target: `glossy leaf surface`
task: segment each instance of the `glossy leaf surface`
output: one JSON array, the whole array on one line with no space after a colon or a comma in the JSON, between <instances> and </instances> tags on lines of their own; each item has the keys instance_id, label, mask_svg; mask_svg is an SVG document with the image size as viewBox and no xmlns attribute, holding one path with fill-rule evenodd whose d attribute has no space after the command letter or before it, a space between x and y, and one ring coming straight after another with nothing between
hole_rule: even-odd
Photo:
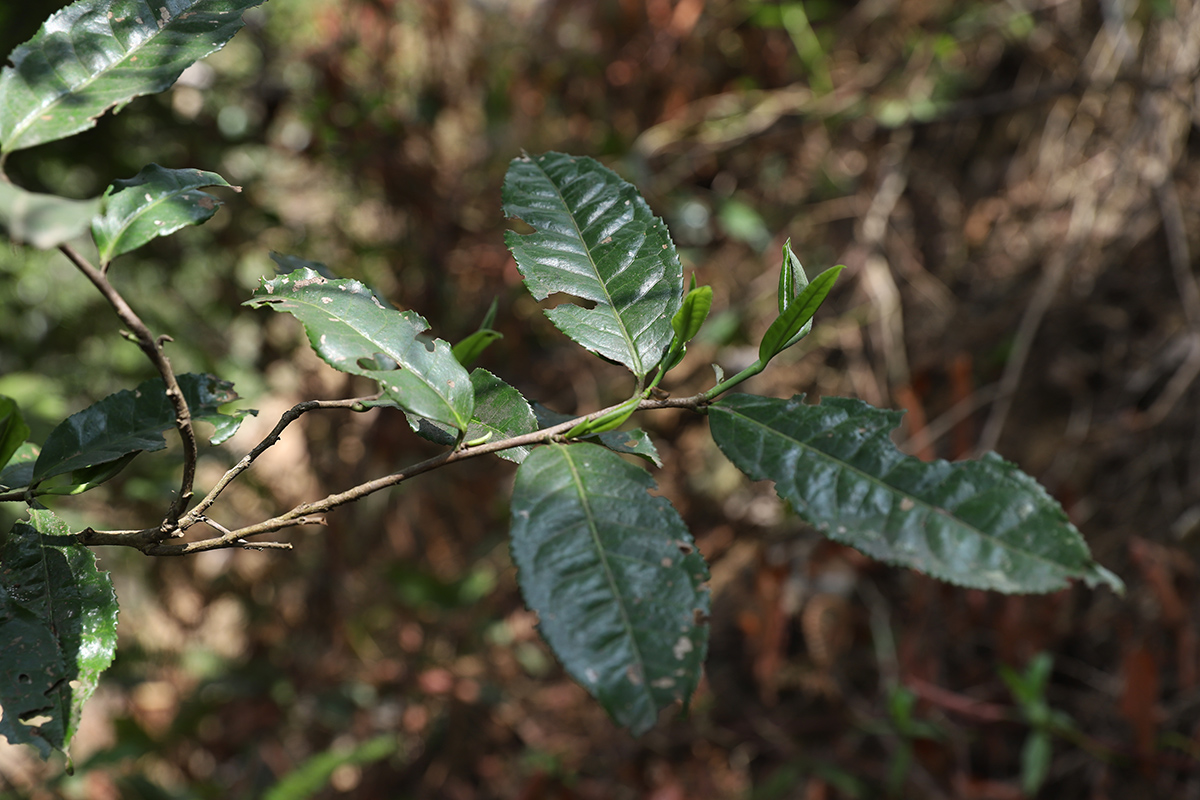
<instances>
[{"instance_id":1,"label":"glossy leaf surface","mask_svg":"<svg viewBox=\"0 0 1200 800\"><path fill-rule=\"evenodd\" d=\"M137 96L160 92L171 86L187 66L220 48L243 26L242 13L263 0L172 0L155 4L143 0L80 0L52 15L34 37L14 50L9 58L13 65L0 71L0 153L7 153L69 136L94 126L96 119L113 106L121 107Z\"/></svg>"},{"instance_id":2,"label":"glossy leaf surface","mask_svg":"<svg viewBox=\"0 0 1200 800\"><path fill-rule=\"evenodd\" d=\"M24 442L14 453L10 458L7 466L0 470L0 487L11 488L27 486L31 483L34 465L41 450L31 442Z\"/></svg>"},{"instance_id":3,"label":"glossy leaf surface","mask_svg":"<svg viewBox=\"0 0 1200 800\"><path fill-rule=\"evenodd\" d=\"M469 375L475 394L475 404L473 417L463 438L469 442L487 436L493 442L536 431L538 423L527 401L518 391L488 371L478 368ZM458 437L449 427L440 427L433 423L426 422L417 429L420 435L439 444L453 445ZM497 452L497 456L519 464L526 458L530 451L530 447L517 447Z\"/></svg>"},{"instance_id":4,"label":"glossy leaf surface","mask_svg":"<svg viewBox=\"0 0 1200 800\"><path fill-rule=\"evenodd\" d=\"M312 347L324 361L341 371L370 378L379 384L387 402L412 414L464 431L472 418L474 397L470 376L453 354L448 343L423 334L429 327L424 318L412 311L399 312L383 306L368 287L358 281L343 279L329 280L310 268L304 267L266 281L245 305L256 307L267 306L293 315L303 324Z\"/></svg>"},{"instance_id":5,"label":"glossy leaf surface","mask_svg":"<svg viewBox=\"0 0 1200 800\"><path fill-rule=\"evenodd\" d=\"M29 192L0 178L0 226L15 243L27 244L39 249L49 249L82 235L87 231L93 217L101 208L101 199L75 200L54 195Z\"/></svg>"},{"instance_id":6,"label":"glossy leaf surface","mask_svg":"<svg viewBox=\"0 0 1200 800\"><path fill-rule=\"evenodd\" d=\"M64 420L47 437L33 471L32 480L40 481L50 477L114 461L132 452L162 450L166 445L162 432L175 427L175 411L167 397L161 380L155 378L144 382L134 389L115 393ZM208 422L218 427L212 439L215 444L233 434L247 412L221 413L218 408L239 398L229 383L210 375L184 374L177 378L194 421Z\"/></svg>"},{"instance_id":7,"label":"glossy leaf surface","mask_svg":"<svg viewBox=\"0 0 1200 800\"><path fill-rule=\"evenodd\" d=\"M802 395L786 400L736 394L709 408L712 437L727 457L753 480L774 480L778 494L804 518L827 536L879 560L908 567L961 586L1012 593L1051 592L1065 587L1074 578L1092 585L1103 583L1120 592L1121 581L1093 561L1084 540L1060 507L1035 480L993 453L978 461L927 463L898 451L888 435L899 423L901 412L876 409L856 399L825 398L820 405L805 405Z\"/></svg>"},{"instance_id":8,"label":"glossy leaf surface","mask_svg":"<svg viewBox=\"0 0 1200 800\"><path fill-rule=\"evenodd\" d=\"M0 704L3 708L0 732L11 743L27 743L36 747L44 758L54 749L66 750L78 727L82 706L95 690L100 674L112 663L116 646L117 601L108 574L97 570L93 552L74 541L66 525L46 509L32 509L29 523L17 523L9 533L0 562L0 640L6 643L0 651Z\"/></svg>"},{"instance_id":9,"label":"glossy leaf surface","mask_svg":"<svg viewBox=\"0 0 1200 800\"><path fill-rule=\"evenodd\" d=\"M531 234L506 233L506 241L534 298L541 300L557 292L571 295L593 307L565 302L545 312L558 328L583 347L628 367L636 376L643 377L659 362L672 337L670 321L680 305L682 290L682 268L664 222L654 215L635 187L590 158L551 153L534 157L522 156L512 161L503 186L504 214L521 219L535 229Z\"/></svg>"},{"instance_id":10,"label":"glossy leaf surface","mask_svg":"<svg viewBox=\"0 0 1200 800\"><path fill-rule=\"evenodd\" d=\"M108 262L117 256L140 247L156 237L168 235L187 225L199 224L211 218L222 203L219 199L200 189L209 186L231 186L219 174L195 169L166 169L154 163L142 169L133 179L113 181L105 195L105 212L93 219L92 232L102 262Z\"/></svg>"},{"instance_id":11,"label":"glossy leaf surface","mask_svg":"<svg viewBox=\"0 0 1200 800\"><path fill-rule=\"evenodd\" d=\"M701 586L708 578L708 570L680 516L664 498L649 495L655 484L646 472L604 448L589 444L541 446L518 469L512 500L512 553L527 606L538 613L540 631L570 674L596 697L617 722L640 734L654 725L662 708L688 701L698 682L707 644L708 591Z\"/></svg>"}]
</instances>

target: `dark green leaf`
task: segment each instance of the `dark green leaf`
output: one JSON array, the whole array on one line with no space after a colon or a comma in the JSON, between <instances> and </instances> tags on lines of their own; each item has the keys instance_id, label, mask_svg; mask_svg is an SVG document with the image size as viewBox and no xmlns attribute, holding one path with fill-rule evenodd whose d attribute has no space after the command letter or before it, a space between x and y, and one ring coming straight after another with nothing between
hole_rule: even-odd
<instances>
[{"instance_id":1,"label":"dark green leaf","mask_svg":"<svg viewBox=\"0 0 1200 800\"><path fill-rule=\"evenodd\" d=\"M30 245L39 249L50 249L85 233L93 217L101 208L101 197L80 201L47 194L28 192L0 177L0 225L14 242Z\"/></svg>"},{"instance_id":2,"label":"dark green leaf","mask_svg":"<svg viewBox=\"0 0 1200 800\"><path fill-rule=\"evenodd\" d=\"M53 476L111 462L136 451L157 451L167 446L161 432L175 427L175 413L160 379L150 379L133 390L125 390L109 396L62 422L49 434L34 468L32 480L40 481ZM221 413L218 408L237 399L232 384L209 375L185 374L177 378L194 421L204 421L218 426L218 435L228 437L248 412Z\"/></svg>"},{"instance_id":3,"label":"dark green leaf","mask_svg":"<svg viewBox=\"0 0 1200 800\"><path fill-rule=\"evenodd\" d=\"M41 449L31 442L26 442L21 445L10 459L9 464L0 473L0 487L9 488L28 486L32 481L33 468Z\"/></svg>"},{"instance_id":4,"label":"dark green leaf","mask_svg":"<svg viewBox=\"0 0 1200 800\"><path fill-rule=\"evenodd\" d=\"M210 186L231 186L216 173L192 169L166 169L154 163L144 167L133 179L113 181L105 196L105 211L92 221L92 233L98 248L101 262L107 263L117 256L140 247L156 237L168 235L187 225L199 224L211 218L221 204L221 200L199 189Z\"/></svg>"},{"instance_id":5,"label":"dark green leaf","mask_svg":"<svg viewBox=\"0 0 1200 800\"><path fill-rule=\"evenodd\" d=\"M0 470L4 469L30 434L30 429L24 420L16 401L6 396L0 396Z\"/></svg>"},{"instance_id":6,"label":"dark green leaf","mask_svg":"<svg viewBox=\"0 0 1200 800\"><path fill-rule=\"evenodd\" d=\"M0 704L3 708L0 732L11 743L32 744L46 758L53 748L65 751L78 728L82 706L95 690L100 674L111 664L116 648L117 601L108 574L97 570L91 550L75 542L66 525L45 509L32 509L30 523L17 523L8 536L0 563L0 641L6 643L0 651Z\"/></svg>"},{"instance_id":7,"label":"dark green leaf","mask_svg":"<svg viewBox=\"0 0 1200 800\"><path fill-rule=\"evenodd\" d=\"M310 268L302 268L263 282L262 286L245 305L255 307L268 306L277 311L291 313L303 323L312 347L321 358L340 371L367 377L379 383L387 402L415 415L461 430L467 430L475 403L469 374L457 360L446 342L423 335L429 324L414 311L398 312L384 307L368 287L355 280L328 280Z\"/></svg>"},{"instance_id":8,"label":"dark green leaf","mask_svg":"<svg viewBox=\"0 0 1200 800\"><path fill-rule=\"evenodd\" d=\"M44 485L40 486L37 491L37 495L76 495L92 489L104 483L117 475L136 458L140 451L128 453L120 458L106 463L71 471L66 484L59 486L52 486L48 488Z\"/></svg>"},{"instance_id":9,"label":"dark green leaf","mask_svg":"<svg viewBox=\"0 0 1200 800\"><path fill-rule=\"evenodd\" d=\"M577 297L595 307L564 303L545 312L558 328L585 348L625 365L641 378L659 362L672 336L670 321L681 303L682 269L664 222L655 216L635 188L592 159L552 153L534 157L523 156L512 161L503 186L504 212L509 218L520 218L536 230L528 236L509 231L505 236L531 293L540 300L559 292Z\"/></svg>"},{"instance_id":10,"label":"dark green leaf","mask_svg":"<svg viewBox=\"0 0 1200 800\"><path fill-rule=\"evenodd\" d=\"M474 415L463 438L469 442L488 435L497 441L532 432L537 430L537 421L528 403L518 391L486 370L478 368L469 375L475 394ZM426 421L418 429L418 433L424 437L439 444L452 445L457 441L457 435L451 433L449 427ZM517 447L497 452L498 457L520 464L530 452L530 447Z\"/></svg>"},{"instance_id":11,"label":"dark green leaf","mask_svg":"<svg viewBox=\"0 0 1200 800\"><path fill-rule=\"evenodd\" d=\"M637 456L661 468L662 461L651 439L643 430L635 428L627 431L610 431L590 436L584 437L583 441L597 443L613 451ZM574 419L574 416L562 414L551 410L535 402L532 406L540 428L550 427Z\"/></svg>"},{"instance_id":12,"label":"dark green leaf","mask_svg":"<svg viewBox=\"0 0 1200 800\"><path fill-rule=\"evenodd\" d=\"M80 0L52 15L31 40L15 49L9 57L13 65L0 71L0 154L63 138L87 129L110 107L121 107L137 96L160 92L171 86L187 66L221 48L243 26L242 13L263 0L175 0L160 4L136 0Z\"/></svg>"},{"instance_id":13,"label":"dark green leaf","mask_svg":"<svg viewBox=\"0 0 1200 800\"><path fill-rule=\"evenodd\" d=\"M728 458L753 480L773 479L778 494L824 534L884 562L904 565L957 585L1013 593L1051 592L1065 587L1070 579L1082 579L1092 586L1103 583L1121 592L1121 581L1092 560L1085 542L1060 507L1035 480L993 453L978 461L926 463L898 451L888 435L899 423L900 412L879 410L855 399L827 398L819 405L805 405L801 396L785 400L736 394L709 407L712 437Z\"/></svg>"},{"instance_id":14,"label":"dark green leaf","mask_svg":"<svg viewBox=\"0 0 1200 800\"><path fill-rule=\"evenodd\" d=\"M768 329L760 343L759 354L760 361L766 362L811 330L811 320L832 288L839 274L846 267L839 265L826 270L817 276L803 290L789 306L787 310L776 319Z\"/></svg>"},{"instance_id":15,"label":"dark green leaf","mask_svg":"<svg viewBox=\"0 0 1200 800\"><path fill-rule=\"evenodd\" d=\"M570 674L594 695L616 721L640 735L655 724L660 710L678 702L687 703L699 679L707 642L708 570L681 518L665 499L648 494L655 486L647 473L604 448L588 444L545 446L534 451L518 469L512 500L512 553L527 606L539 614L539 629Z\"/></svg>"}]
</instances>

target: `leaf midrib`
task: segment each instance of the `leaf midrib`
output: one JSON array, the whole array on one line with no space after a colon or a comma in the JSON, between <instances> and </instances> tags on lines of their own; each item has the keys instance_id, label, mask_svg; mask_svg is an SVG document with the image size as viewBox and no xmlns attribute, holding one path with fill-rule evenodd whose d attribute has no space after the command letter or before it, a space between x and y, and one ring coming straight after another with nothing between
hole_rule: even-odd
<instances>
[{"instance_id":1,"label":"leaf midrib","mask_svg":"<svg viewBox=\"0 0 1200 800\"><path fill-rule=\"evenodd\" d=\"M531 159L535 166L553 188L569 219L579 241L583 245L587 260L606 299L606 303L612 310L635 366L634 372L639 376L644 376L646 371L643 366L636 344L629 332L624 320L613 301L607 285L602 278L592 253L592 249L586 241L578 224L575 216L556 182L536 159Z\"/></svg>"},{"instance_id":2,"label":"leaf midrib","mask_svg":"<svg viewBox=\"0 0 1200 800\"><path fill-rule=\"evenodd\" d=\"M332 317L358 335L365 341L373 345L378 345L383 352L392 349L391 345L378 342L369 336L351 321L339 316L335 316L329 308L294 295L290 298L279 298L272 295L263 299L290 299L297 302L301 302ZM471 419L464 421L456 406L452 403L447 394L434 382L430 380L420 371L405 363L404 365L408 372L416 377L438 396L461 426L458 430L465 430ZM389 357L395 357L402 354L388 352ZM404 363L397 357L397 363ZM382 381L372 378L382 385ZM328 285L327 282L320 285ZM307 329L308 324L304 323Z\"/></svg>"},{"instance_id":3,"label":"leaf midrib","mask_svg":"<svg viewBox=\"0 0 1200 800\"><path fill-rule=\"evenodd\" d=\"M613 569L610 567L608 557L603 547L581 475L567 447L562 445L554 445L559 449L571 471L572 481L576 488L595 550L598 554L605 577L611 592L616 601L639 672L641 683L633 685L641 688L642 692L652 708L657 708L649 686L650 677L645 666L645 660L634 635L635 628L625 605L624 599L618 588Z\"/></svg>"},{"instance_id":4,"label":"leaf midrib","mask_svg":"<svg viewBox=\"0 0 1200 800\"><path fill-rule=\"evenodd\" d=\"M758 421L727 406L722 407L725 412L735 415L755 425L794 443L807 452L817 454L840 465L843 469L853 472L869 482L881 485L893 493L909 499L915 504L919 504L930 511L943 514L968 531L974 532L980 537L993 542L1002 549L1018 554L1023 554L1030 559L1051 566L1062 577L1061 573L1066 567L1039 554L1007 543L997 535L986 532L960 518L952 512L893 486L845 461L778 429Z\"/></svg>"}]
</instances>

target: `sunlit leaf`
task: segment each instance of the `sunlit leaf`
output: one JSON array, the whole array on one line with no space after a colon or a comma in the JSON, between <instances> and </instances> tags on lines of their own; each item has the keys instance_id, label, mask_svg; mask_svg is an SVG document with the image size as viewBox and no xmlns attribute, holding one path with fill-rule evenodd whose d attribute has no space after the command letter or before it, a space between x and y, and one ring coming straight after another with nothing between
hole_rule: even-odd
<instances>
[{"instance_id":1,"label":"sunlit leaf","mask_svg":"<svg viewBox=\"0 0 1200 800\"><path fill-rule=\"evenodd\" d=\"M39 481L60 474L108 463L133 452L161 450L167 445L161 433L176 426L176 415L161 381L156 378L144 382L135 389L117 392L68 418L51 431L45 442L33 472L32 481ZM230 383L210 375L182 374L177 379L194 421L208 422L218 427L214 440L230 435L248 411L221 413L218 408L239 398Z\"/></svg>"},{"instance_id":2,"label":"sunlit leaf","mask_svg":"<svg viewBox=\"0 0 1200 800\"><path fill-rule=\"evenodd\" d=\"M899 423L901 412L876 409L856 399L825 398L820 405L805 405L802 395L786 400L736 394L709 407L712 437L726 456L753 480L774 480L777 491L803 518L827 536L885 562L906 566L958 585L1011 593L1051 592L1065 587L1072 578L1121 590L1121 581L1092 560L1085 542L1061 508L1036 481L993 453L978 461L927 463L898 451L888 435Z\"/></svg>"},{"instance_id":3,"label":"sunlit leaf","mask_svg":"<svg viewBox=\"0 0 1200 800\"><path fill-rule=\"evenodd\" d=\"M294 315L303 324L313 349L323 360L340 371L370 378L380 384L385 401L409 413L465 431L472 417L474 397L470 376L452 353L450 344L423 334L429 327L424 318L412 311L399 312L383 306L368 287L358 281L345 279L329 280L306 266L264 282L246 306L265 306Z\"/></svg>"},{"instance_id":4,"label":"sunlit leaf","mask_svg":"<svg viewBox=\"0 0 1200 800\"><path fill-rule=\"evenodd\" d=\"M6 644L0 651L0 705L3 709L0 732L9 742L34 745L45 759L53 749L66 750L78 728L82 706L94 692L100 675L112 663L116 646L117 602L109 575L96 569L94 553L75 541L66 525L46 509L32 509L29 523L17 523L8 535L0 562L0 640Z\"/></svg>"},{"instance_id":5,"label":"sunlit leaf","mask_svg":"<svg viewBox=\"0 0 1200 800\"><path fill-rule=\"evenodd\" d=\"M709 599L705 584L709 572L678 512L663 498L649 495L655 484L645 471L596 444L550 445L535 450L518 469L512 500L512 553L527 606L539 614L539 630L572 676L596 697L617 722L639 735L654 725L662 708L688 701L698 682L707 644Z\"/></svg>"},{"instance_id":6,"label":"sunlit leaf","mask_svg":"<svg viewBox=\"0 0 1200 800\"><path fill-rule=\"evenodd\" d=\"M243 26L242 13L263 0L174 0L153 4L140 0L80 0L52 15L32 39L15 49L9 57L13 65L0 71L0 154L63 138L90 128L108 108L123 106L137 96L160 92L171 86L187 66L221 48Z\"/></svg>"},{"instance_id":7,"label":"sunlit leaf","mask_svg":"<svg viewBox=\"0 0 1200 800\"><path fill-rule=\"evenodd\" d=\"M155 237L168 235L187 225L199 224L211 218L221 204L220 199L200 190L209 186L231 186L216 173L193 169L166 169L154 163L142 169L133 179L113 181L105 195L105 212L93 220L92 231L102 263L110 261L115 257L140 247Z\"/></svg>"},{"instance_id":8,"label":"sunlit leaf","mask_svg":"<svg viewBox=\"0 0 1200 800\"><path fill-rule=\"evenodd\" d=\"M672 337L670 321L681 303L682 269L664 222L654 215L635 187L592 159L549 152L535 157L523 156L512 161L504 182L504 214L524 221L535 229L531 234L506 233L506 241L533 296L540 300L559 292L579 298L584 304L563 303L545 312L558 328L585 348L628 367L635 375L644 376L659 362Z\"/></svg>"}]
</instances>

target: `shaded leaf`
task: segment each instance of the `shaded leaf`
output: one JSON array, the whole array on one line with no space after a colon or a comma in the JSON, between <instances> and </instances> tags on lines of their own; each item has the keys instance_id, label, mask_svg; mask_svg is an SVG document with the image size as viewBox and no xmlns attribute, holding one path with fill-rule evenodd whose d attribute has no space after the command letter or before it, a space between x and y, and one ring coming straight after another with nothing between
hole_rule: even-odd
<instances>
[{"instance_id":1,"label":"shaded leaf","mask_svg":"<svg viewBox=\"0 0 1200 800\"><path fill-rule=\"evenodd\" d=\"M7 466L0 473L0 487L9 488L28 486L32 481L33 468L41 449L31 442L24 442L14 453L10 458Z\"/></svg>"},{"instance_id":2,"label":"shaded leaf","mask_svg":"<svg viewBox=\"0 0 1200 800\"><path fill-rule=\"evenodd\" d=\"M34 745L45 759L53 749L65 750L77 730L82 706L94 693L100 674L112 663L116 646L117 603L109 575L96 569L94 553L75 541L66 525L46 509L31 509L30 523L16 523L6 540L0 565L0 640L6 643L0 654L0 705L3 709L0 732L9 742Z\"/></svg>"},{"instance_id":3,"label":"shaded leaf","mask_svg":"<svg viewBox=\"0 0 1200 800\"><path fill-rule=\"evenodd\" d=\"M539 629L569 673L599 700L616 721L640 735L654 725L662 708L689 700L699 679L707 642L708 570L680 516L664 498L649 495L655 484L647 473L604 448L592 444L549 445L535 450L518 469L512 500L512 553L527 606L539 614Z\"/></svg>"},{"instance_id":4,"label":"shaded leaf","mask_svg":"<svg viewBox=\"0 0 1200 800\"><path fill-rule=\"evenodd\" d=\"M49 249L86 233L93 217L101 208L101 198L93 198L86 200L75 200L54 195L28 192L0 177L0 225L14 242L30 245L39 249Z\"/></svg>"},{"instance_id":5,"label":"shaded leaf","mask_svg":"<svg viewBox=\"0 0 1200 800\"><path fill-rule=\"evenodd\" d=\"M218 174L195 169L166 169L154 163L142 169L133 179L113 181L105 195L105 211L92 221L92 232L102 262L107 263L117 256L140 247L156 237L168 235L187 225L199 224L211 218L222 203L218 198L199 189L210 186L231 186Z\"/></svg>"},{"instance_id":6,"label":"shaded leaf","mask_svg":"<svg viewBox=\"0 0 1200 800\"><path fill-rule=\"evenodd\" d=\"M662 467L661 458L648 434L643 429L636 428L625 431L610 431L584 437L582 441L596 443L616 452L638 456L658 467ZM572 415L561 414L551 410L536 402L532 405L540 428L550 427L574 419Z\"/></svg>"},{"instance_id":7,"label":"shaded leaf","mask_svg":"<svg viewBox=\"0 0 1200 800\"><path fill-rule=\"evenodd\" d=\"M0 396L0 470L6 467L14 455L26 440L30 433L30 428L25 422L16 401L6 396Z\"/></svg>"},{"instance_id":8,"label":"shaded leaf","mask_svg":"<svg viewBox=\"0 0 1200 800\"><path fill-rule=\"evenodd\" d=\"M76 495L92 489L115 477L136 458L140 451L135 451L126 454L118 459L101 464L71 471L65 484L47 488L44 484L38 488L36 494L41 495Z\"/></svg>"},{"instance_id":9,"label":"shaded leaf","mask_svg":"<svg viewBox=\"0 0 1200 800\"><path fill-rule=\"evenodd\" d=\"M635 187L592 159L554 153L533 157L523 156L511 161L503 189L504 213L511 218L520 218L536 230L524 236L510 230L505 237L530 292L539 300L561 291L595 306L563 303L545 312L558 328L583 347L628 367L636 376L643 377L659 362L672 336L670 321L681 303L682 269L664 222L654 215Z\"/></svg>"},{"instance_id":10,"label":"shaded leaf","mask_svg":"<svg viewBox=\"0 0 1200 800\"><path fill-rule=\"evenodd\" d=\"M175 427L175 411L168 399L162 381L156 378L144 382L134 389L117 392L64 420L47 437L32 474L32 481L40 481L50 477L107 463L137 451L157 451L167 446L161 432ZM194 421L201 421L216 425L218 430L213 440L231 435L248 411L239 411L224 415L218 408L239 398L229 383L208 374L182 374L177 379Z\"/></svg>"},{"instance_id":11,"label":"shaded leaf","mask_svg":"<svg viewBox=\"0 0 1200 800\"><path fill-rule=\"evenodd\" d=\"M901 412L880 410L852 398L827 398L819 405L805 405L802 395L786 400L736 394L709 407L712 437L728 458L753 480L773 479L777 491L801 516L827 536L885 562L906 566L958 585L1007 592L1049 592L1065 587L1070 579L1082 579L1092 586L1103 583L1121 592L1121 581L1093 561L1084 541L1061 508L1036 481L993 453L978 461L927 463L898 451L888 436L900 421Z\"/></svg>"},{"instance_id":12,"label":"shaded leaf","mask_svg":"<svg viewBox=\"0 0 1200 800\"><path fill-rule=\"evenodd\" d=\"M475 404L473 417L463 438L469 441L490 435L493 440L502 440L538 430L538 423L527 401L518 391L491 373L478 367L469 375L475 394ZM449 427L423 420L417 432L425 438L439 444L454 445L458 438ZM497 456L519 464L526 458L530 451L530 447L517 447L497 452Z\"/></svg>"},{"instance_id":13,"label":"shaded leaf","mask_svg":"<svg viewBox=\"0 0 1200 800\"><path fill-rule=\"evenodd\" d=\"M121 107L137 96L160 92L171 86L187 66L221 48L243 26L242 13L263 0L177 0L155 5L140 0L80 0L52 15L33 38L15 49L9 57L13 65L0 71L0 154L63 138L90 128L109 107Z\"/></svg>"},{"instance_id":14,"label":"shaded leaf","mask_svg":"<svg viewBox=\"0 0 1200 800\"><path fill-rule=\"evenodd\" d=\"M464 431L472 418L474 399L470 376L457 360L446 342L423 335L429 324L414 311L399 312L383 306L368 287L358 281L345 279L329 280L305 266L292 272L266 281L244 305L255 307L267 306L293 315L303 324L315 353L337 370L374 379L385 394L380 404L391 404L413 414Z\"/></svg>"}]
</instances>

